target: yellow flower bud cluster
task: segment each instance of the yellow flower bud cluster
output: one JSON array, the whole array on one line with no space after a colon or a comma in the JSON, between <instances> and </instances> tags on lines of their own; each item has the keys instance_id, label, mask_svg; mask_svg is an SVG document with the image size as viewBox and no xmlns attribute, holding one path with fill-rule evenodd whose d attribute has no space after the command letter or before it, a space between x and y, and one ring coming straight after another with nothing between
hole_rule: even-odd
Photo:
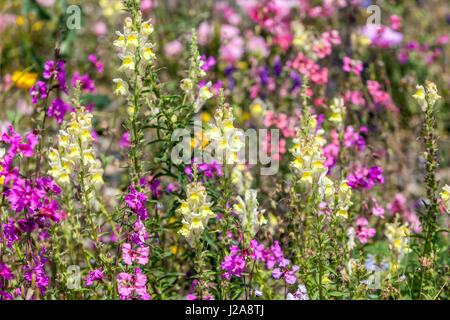
<instances>
[{"instance_id":1,"label":"yellow flower bud cluster","mask_svg":"<svg viewBox=\"0 0 450 320\"><path fill-rule=\"evenodd\" d=\"M412 97L416 99L421 107L423 112L427 112L428 108L434 106L435 102L441 98L438 94L437 88L435 84L431 81L427 81L426 84L426 90L423 85L417 85L416 87L417 91Z\"/></svg>"},{"instance_id":2,"label":"yellow flower bud cluster","mask_svg":"<svg viewBox=\"0 0 450 320\"><path fill-rule=\"evenodd\" d=\"M219 162L223 162L223 155L225 155L225 164L234 164L238 162L238 152L243 146L243 132L233 126L234 118L232 108L228 106L225 106L217 109L214 116L215 123L210 124L210 128L206 133L207 138L211 141L210 145L215 148L216 158Z\"/></svg>"},{"instance_id":3,"label":"yellow flower bud cluster","mask_svg":"<svg viewBox=\"0 0 450 320\"><path fill-rule=\"evenodd\" d=\"M114 93L118 95L127 95L131 86L141 85L142 79L137 79L134 76L136 72L139 74L144 74L143 70L157 58L153 52L154 44L147 40L154 30L152 24L148 21L142 22L140 12L136 15L136 20L134 23L131 17L127 17L124 22L123 33L116 31L118 37L113 43L114 46L119 49L119 58L123 61L119 69L123 71L128 78L128 81L121 78L112 79L115 84ZM137 83L133 83L136 79Z\"/></svg>"},{"instance_id":4,"label":"yellow flower bud cluster","mask_svg":"<svg viewBox=\"0 0 450 320\"><path fill-rule=\"evenodd\" d=\"M258 210L257 191L252 189L250 189L245 191L245 200L238 196L237 198L238 202L233 206L234 211L238 214L243 231L249 233L250 237L254 236L258 230L259 226L267 223L267 221L263 215L264 210Z\"/></svg>"},{"instance_id":5,"label":"yellow flower bud cluster","mask_svg":"<svg viewBox=\"0 0 450 320\"><path fill-rule=\"evenodd\" d=\"M326 142L322 137L323 129L316 130L317 122L315 115L312 115L303 128L297 133L297 137L293 141L295 146L290 150L295 158L290 164L292 171L297 182L305 187L310 196L315 190L316 199L317 203L324 201L328 204L328 208L332 209L336 212L336 216L344 219L348 218L348 209L352 204L351 199L352 193L351 189L346 180L342 181L337 189L333 180L327 177L328 168L324 164L325 158L323 154L322 147Z\"/></svg>"},{"instance_id":6,"label":"yellow flower bud cluster","mask_svg":"<svg viewBox=\"0 0 450 320\"><path fill-rule=\"evenodd\" d=\"M331 111L331 113L328 121L335 122L340 128L343 123L345 115L345 111L344 100L341 98L337 98L337 97L333 99L333 103L330 107Z\"/></svg>"},{"instance_id":7,"label":"yellow flower bud cluster","mask_svg":"<svg viewBox=\"0 0 450 320\"><path fill-rule=\"evenodd\" d=\"M76 182L80 183L79 178L80 172L83 172L83 183L87 190L89 189L89 199L95 200L95 189L99 189L103 184L103 171L101 162L96 157L95 152L92 147L93 138L91 133L92 129L91 121L93 116L83 107L76 112L72 112L70 122L64 122L58 136L58 149L50 148L48 154L49 163L51 167L49 173L59 185L67 185L71 182Z\"/></svg>"},{"instance_id":8,"label":"yellow flower bud cluster","mask_svg":"<svg viewBox=\"0 0 450 320\"><path fill-rule=\"evenodd\" d=\"M317 120L314 114L307 124L307 128L304 128L298 132L297 136L293 141L295 146L290 150L295 158L293 162L290 163L290 167L292 168L295 175L298 179L299 183L305 186L310 192L313 186L322 186L324 187L332 182L325 179L328 169L323 164L326 159L323 154L321 147L326 141L320 136L321 130L316 133ZM303 132L309 133L305 137Z\"/></svg>"},{"instance_id":9,"label":"yellow flower bud cluster","mask_svg":"<svg viewBox=\"0 0 450 320\"><path fill-rule=\"evenodd\" d=\"M187 185L187 199L181 202L180 207L175 211L183 216L182 222L183 226L178 232L184 237L193 248L198 241L201 234L206 227L209 219L216 216L210 208L211 203L207 202L207 195L205 187L200 182L194 182Z\"/></svg>"}]
</instances>

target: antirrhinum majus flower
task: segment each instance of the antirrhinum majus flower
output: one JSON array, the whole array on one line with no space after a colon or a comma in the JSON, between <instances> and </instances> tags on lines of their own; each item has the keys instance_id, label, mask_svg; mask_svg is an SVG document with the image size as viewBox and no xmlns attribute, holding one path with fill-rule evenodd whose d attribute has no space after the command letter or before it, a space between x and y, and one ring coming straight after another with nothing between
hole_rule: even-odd
<instances>
[{"instance_id":1,"label":"antirrhinum majus flower","mask_svg":"<svg viewBox=\"0 0 450 320\"><path fill-rule=\"evenodd\" d=\"M195 244L199 239L201 234L206 227L209 219L216 216L210 208L211 203L207 202L207 195L205 187L200 182L194 182L187 185L186 200L182 201L180 206L177 210L183 217L182 221L183 227L178 231L188 242L191 246L195 246Z\"/></svg>"},{"instance_id":2,"label":"antirrhinum majus flower","mask_svg":"<svg viewBox=\"0 0 450 320\"><path fill-rule=\"evenodd\" d=\"M224 106L224 107L216 109L215 116L214 114L215 123L210 124L210 128L206 131L206 136L210 142L210 146L214 147L215 153L215 159L223 163L230 164L234 164L238 162L238 151L240 151L243 146L242 136L243 136L242 131L233 126L234 118L232 108L228 106Z\"/></svg>"},{"instance_id":3,"label":"antirrhinum majus flower","mask_svg":"<svg viewBox=\"0 0 450 320\"><path fill-rule=\"evenodd\" d=\"M304 185L309 192L311 192L313 187L325 186L332 183L329 180L325 179L328 168L324 164L325 159L321 146L323 146L325 141L320 135L320 131L316 131L317 122L314 115L312 115L308 123L306 123L307 128L302 128L297 135L297 137L293 140L294 146L291 150L291 152L295 158L293 162L289 163L297 180L300 184Z\"/></svg>"},{"instance_id":4,"label":"antirrhinum majus flower","mask_svg":"<svg viewBox=\"0 0 450 320\"><path fill-rule=\"evenodd\" d=\"M391 223L387 223L385 229L385 235L392 246L393 249L396 253L399 262L403 258L404 254L408 253L411 249L409 247L409 237L410 231L407 223L401 224L397 221Z\"/></svg>"},{"instance_id":5,"label":"antirrhinum majus flower","mask_svg":"<svg viewBox=\"0 0 450 320\"><path fill-rule=\"evenodd\" d=\"M81 183L79 174L83 170L83 182L89 194L88 198L93 204L97 204L95 193L104 183L103 178L103 170L101 162L96 157L92 144L93 139L92 134L92 126L91 121L93 116L86 108L82 107L75 112L72 112L70 121L62 123L62 128L59 132L57 149L50 148L48 154L49 163L51 167L49 173L56 181L59 185L67 185L74 181Z\"/></svg>"},{"instance_id":6,"label":"antirrhinum majus flower","mask_svg":"<svg viewBox=\"0 0 450 320\"><path fill-rule=\"evenodd\" d=\"M419 104L420 105L423 112L427 112L427 111L429 107L433 107L437 100L441 99L441 96L438 95L437 87L436 86L433 82L427 80L425 89L423 85L417 85L416 88L417 89L416 93L412 96Z\"/></svg>"},{"instance_id":7,"label":"antirrhinum majus flower","mask_svg":"<svg viewBox=\"0 0 450 320\"><path fill-rule=\"evenodd\" d=\"M245 200L238 196L237 198L238 202L233 207L234 211L238 214L243 230L249 233L252 238L256 233L261 225L262 225L268 222L263 215L264 210L259 210L258 206L257 195L257 190L250 189L245 191Z\"/></svg>"}]
</instances>

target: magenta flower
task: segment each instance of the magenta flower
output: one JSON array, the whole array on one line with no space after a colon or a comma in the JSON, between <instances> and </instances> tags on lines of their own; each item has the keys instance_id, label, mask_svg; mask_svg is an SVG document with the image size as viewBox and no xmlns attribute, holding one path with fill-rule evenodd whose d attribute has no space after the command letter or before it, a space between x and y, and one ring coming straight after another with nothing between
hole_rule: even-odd
<instances>
[{"instance_id":1,"label":"magenta flower","mask_svg":"<svg viewBox=\"0 0 450 320\"><path fill-rule=\"evenodd\" d=\"M246 265L245 255L241 251L236 244L230 247L231 254L224 257L225 261L221 265L222 270L228 271L221 276L229 280L230 280L231 276L233 275L237 277L242 277L242 272L244 272Z\"/></svg>"},{"instance_id":2,"label":"magenta flower","mask_svg":"<svg viewBox=\"0 0 450 320\"><path fill-rule=\"evenodd\" d=\"M348 185L355 189L359 189L363 188L368 189L372 188L376 183L384 183L384 178L382 174L383 170L381 167L372 167L368 170L365 166L361 168L356 170L351 174L347 175Z\"/></svg>"},{"instance_id":3,"label":"magenta flower","mask_svg":"<svg viewBox=\"0 0 450 320\"><path fill-rule=\"evenodd\" d=\"M58 60L56 64L53 60L50 60L45 63L44 67L43 78L46 79L52 79L57 81L61 90L67 94L66 81L65 65L64 61L60 60Z\"/></svg>"},{"instance_id":4,"label":"magenta flower","mask_svg":"<svg viewBox=\"0 0 450 320\"><path fill-rule=\"evenodd\" d=\"M381 25L379 26L372 24L368 24L363 26L361 30L362 35L371 40L371 46L377 46L383 48L392 47L396 46L402 43L403 39L402 33L397 32L386 26Z\"/></svg>"},{"instance_id":5,"label":"magenta flower","mask_svg":"<svg viewBox=\"0 0 450 320\"><path fill-rule=\"evenodd\" d=\"M371 213L376 216L378 216L383 219L384 219L384 210L383 206L379 206L376 199L374 198L372 198L372 202L374 203L374 207L372 209Z\"/></svg>"},{"instance_id":6,"label":"magenta flower","mask_svg":"<svg viewBox=\"0 0 450 320\"><path fill-rule=\"evenodd\" d=\"M38 81L31 87L29 92L32 98L32 102L33 104L37 104L38 102L38 100L42 100L46 98L47 96L47 87L45 82L43 81Z\"/></svg>"},{"instance_id":7,"label":"magenta flower","mask_svg":"<svg viewBox=\"0 0 450 320\"><path fill-rule=\"evenodd\" d=\"M122 140L119 143L120 147L125 148L126 148L132 145L132 143L130 137L130 132L126 131L122 136Z\"/></svg>"},{"instance_id":8,"label":"magenta flower","mask_svg":"<svg viewBox=\"0 0 450 320\"><path fill-rule=\"evenodd\" d=\"M372 228L367 228L368 224L368 220L363 217L361 217L357 219L356 224L357 228L356 231L356 235L361 244L367 243L367 242L369 238L373 238L376 233L376 229Z\"/></svg>"},{"instance_id":9,"label":"magenta flower","mask_svg":"<svg viewBox=\"0 0 450 320\"><path fill-rule=\"evenodd\" d=\"M44 246L41 252L38 256L33 256L33 266L31 266L27 263L25 267L25 279L30 286L33 282L38 287L43 297L44 296L49 283L49 279L46 275L44 270L44 266L48 259L43 257L46 251Z\"/></svg>"},{"instance_id":10,"label":"magenta flower","mask_svg":"<svg viewBox=\"0 0 450 320\"><path fill-rule=\"evenodd\" d=\"M51 117L55 117L57 121L58 124L61 124L66 113L68 111L72 109L70 105L66 104L62 99L58 98L56 98L49 107L47 113L47 114L51 119Z\"/></svg>"},{"instance_id":11,"label":"magenta flower","mask_svg":"<svg viewBox=\"0 0 450 320\"><path fill-rule=\"evenodd\" d=\"M142 193L138 192L131 186L129 187L132 192L128 194L125 198L125 200L129 208L130 208L137 214L141 221L142 220L146 220L147 218L147 210L145 206L148 196Z\"/></svg>"},{"instance_id":12,"label":"magenta flower","mask_svg":"<svg viewBox=\"0 0 450 320\"><path fill-rule=\"evenodd\" d=\"M1 263L0 264L0 279L2 279L2 278L7 280L11 280L14 276L14 274L12 273L10 268L3 262ZM1 289L2 282L4 281L0 281L0 287Z\"/></svg>"},{"instance_id":13,"label":"magenta flower","mask_svg":"<svg viewBox=\"0 0 450 320\"><path fill-rule=\"evenodd\" d=\"M149 234L147 232L145 227L143 223L140 219L137 219L134 224L133 227L133 232L131 238L132 243L142 247L147 239L148 239Z\"/></svg>"},{"instance_id":14,"label":"magenta flower","mask_svg":"<svg viewBox=\"0 0 450 320\"><path fill-rule=\"evenodd\" d=\"M22 153L24 157L32 157L34 154L33 148L38 144L38 140L36 136L32 133L27 133L25 136L27 140L27 143L21 143L23 139L21 135L15 132L12 126L9 126L8 129L9 133L3 133L1 140L5 143L11 144L8 150L8 155L12 157L19 153Z\"/></svg>"},{"instance_id":15,"label":"magenta flower","mask_svg":"<svg viewBox=\"0 0 450 320\"><path fill-rule=\"evenodd\" d=\"M276 279L280 279L281 278L285 280L287 284L293 284L297 281L295 274L299 269L299 266L295 265L294 265L290 271L287 267L290 263L291 262L287 259L283 258L281 262L279 262L279 267L275 268L272 272L272 276Z\"/></svg>"},{"instance_id":16,"label":"magenta flower","mask_svg":"<svg viewBox=\"0 0 450 320\"><path fill-rule=\"evenodd\" d=\"M202 55L200 59L200 60L204 62L202 66L201 67L202 70L207 71L211 68L216 64L216 61L214 57L210 56L207 58L206 59L206 55Z\"/></svg>"},{"instance_id":17,"label":"magenta flower","mask_svg":"<svg viewBox=\"0 0 450 320\"><path fill-rule=\"evenodd\" d=\"M75 88L76 88L77 84L77 81L80 81L80 89L88 92L95 93L96 91L95 85L93 80L91 80L87 74L82 76L77 72L76 72L73 77L71 82L71 86Z\"/></svg>"},{"instance_id":18,"label":"magenta flower","mask_svg":"<svg viewBox=\"0 0 450 320\"><path fill-rule=\"evenodd\" d=\"M97 269L90 271L89 277L85 279L86 282L85 287L91 286L95 280L102 280L103 278L103 268L99 268L101 269Z\"/></svg>"},{"instance_id":19,"label":"magenta flower","mask_svg":"<svg viewBox=\"0 0 450 320\"><path fill-rule=\"evenodd\" d=\"M130 265L135 261L136 261L140 264L145 265L148 263L149 247L140 247L136 250L133 250L131 244L129 243L124 243L122 246L122 251L123 255L122 256L124 263Z\"/></svg>"},{"instance_id":20,"label":"magenta flower","mask_svg":"<svg viewBox=\"0 0 450 320\"><path fill-rule=\"evenodd\" d=\"M103 72L104 68L104 67L103 63L99 60L98 59L96 55L92 54L91 53L88 57L88 59L97 70L99 72Z\"/></svg>"},{"instance_id":21,"label":"magenta flower","mask_svg":"<svg viewBox=\"0 0 450 320\"><path fill-rule=\"evenodd\" d=\"M147 292L146 287L147 277L143 274L139 268L136 268L133 276L125 272L120 273L117 278L118 284L118 290L121 300L139 298L145 300L149 300L150 296Z\"/></svg>"},{"instance_id":22,"label":"magenta flower","mask_svg":"<svg viewBox=\"0 0 450 320\"><path fill-rule=\"evenodd\" d=\"M352 72L356 74L356 75L360 75L360 74L363 70L363 66L362 62L358 60L354 60L348 57L344 57L343 60L343 62L344 64L342 69L347 72Z\"/></svg>"}]
</instances>

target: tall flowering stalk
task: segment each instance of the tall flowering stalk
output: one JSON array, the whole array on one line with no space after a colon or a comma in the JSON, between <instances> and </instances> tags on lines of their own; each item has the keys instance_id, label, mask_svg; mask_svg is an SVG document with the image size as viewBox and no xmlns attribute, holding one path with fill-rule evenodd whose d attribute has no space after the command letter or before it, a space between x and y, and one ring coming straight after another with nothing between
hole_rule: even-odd
<instances>
[{"instance_id":1,"label":"tall flowering stalk","mask_svg":"<svg viewBox=\"0 0 450 320\"><path fill-rule=\"evenodd\" d=\"M153 26L149 21L143 22L141 12L139 9L139 1L131 0L125 2L126 10L132 16L125 19L123 27L123 33L117 31L118 38L113 43L115 47L119 49L118 55L122 62L119 70L123 72L125 79L119 78L113 79L115 86L114 93L118 95L124 95L127 99L127 109L128 119L126 123L126 130L130 132L132 145L130 151L131 164L133 180L136 185L141 177L142 168L139 160L142 154L142 148L141 143L144 137L141 123L138 117L141 109L144 103L144 92L152 82L154 78L153 68L156 56L153 52L154 44L149 40L149 36L153 33Z\"/></svg>"},{"instance_id":2,"label":"tall flowering stalk","mask_svg":"<svg viewBox=\"0 0 450 320\"><path fill-rule=\"evenodd\" d=\"M182 228L177 232L180 234L186 239L191 247L196 249L196 269L200 282L198 286L200 294L199 296L201 300L203 296L203 290L208 280L208 275L205 269L205 255L203 249L203 243L200 237L207 227L208 220L216 216L210 208L211 204L207 200L207 195L205 187L199 182L197 182L197 169L195 164L194 166L194 182L187 185L186 196L186 200L182 201L180 206L177 210L178 213L182 215Z\"/></svg>"},{"instance_id":3,"label":"tall flowering stalk","mask_svg":"<svg viewBox=\"0 0 450 320\"><path fill-rule=\"evenodd\" d=\"M424 238L421 247L420 257L422 268L420 278L420 287L419 298L422 300L423 284L426 268L424 265L424 259L430 259L430 253L434 253L433 241L437 228L438 199L437 196L438 186L435 173L439 167L437 151L438 153L437 137L434 132L435 124L435 104L441 98L438 94L436 86L433 82L427 81L425 89L422 85L417 85L417 92L412 96L419 104L425 117L422 136L425 148L424 156L426 163L426 171L425 180L428 203L425 203L425 213L421 215L422 220L421 222Z\"/></svg>"}]
</instances>

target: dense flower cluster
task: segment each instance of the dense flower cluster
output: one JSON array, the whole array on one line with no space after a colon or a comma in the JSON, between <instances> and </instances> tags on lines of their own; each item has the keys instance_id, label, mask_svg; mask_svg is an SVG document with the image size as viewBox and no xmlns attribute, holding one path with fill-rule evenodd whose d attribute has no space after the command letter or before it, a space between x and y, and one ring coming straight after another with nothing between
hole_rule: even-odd
<instances>
[{"instance_id":1,"label":"dense flower cluster","mask_svg":"<svg viewBox=\"0 0 450 320\"><path fill-rule=\"evenodd\" d=\"M191 246L194 246L199 239L201 234L206 227L209 219L216 216L211 209L211 203L207 202L207 195L205 187L200 182L194 182L187 185L186 196L186 200L182 201L180 206L176 211L181 214L183 218L182 220L183 226L178 232L185 238Z\"/></svg>"},{"instance_id":2,"label":"dense flower cluster","mask_svg":"<svg viewBox=\"0 0 450 320\"><path fill-rule=\"evenodd\" d=\"M93 137L91 132L92 130L92 119L93 115L87 111L83 106L76 112L72 112L70 121L62 125L63 129L60 130L58 138L58 149L52 148L49 149L48 157L51 168L49 173L56 181L59 185L66 186L75 182L83 185L88 194L89 201L94 205L98 202L95 192L104 184L103 177L103 169L100 160L96 159L95 152L92 146Z\"/></svg>"}]
</instances>

